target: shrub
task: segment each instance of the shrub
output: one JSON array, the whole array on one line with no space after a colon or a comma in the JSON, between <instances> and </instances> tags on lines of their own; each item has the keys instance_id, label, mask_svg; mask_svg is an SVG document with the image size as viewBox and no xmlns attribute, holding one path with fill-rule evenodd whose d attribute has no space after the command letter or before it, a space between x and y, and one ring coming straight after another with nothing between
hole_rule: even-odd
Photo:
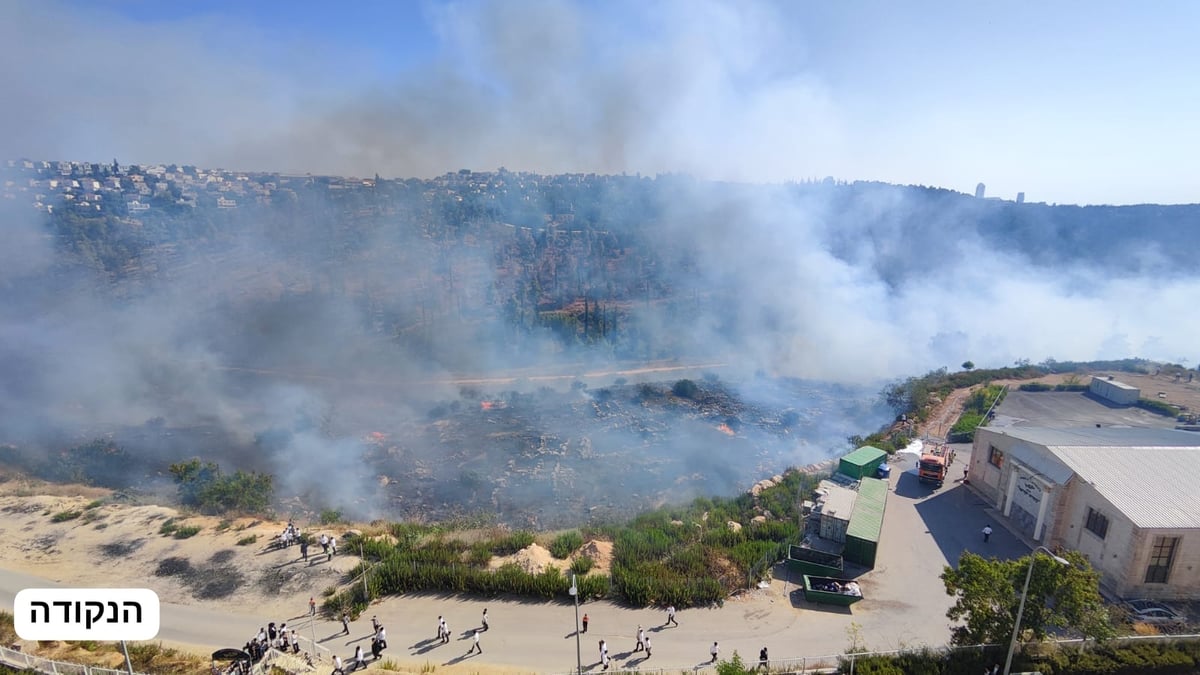
<instances>
[{"instance_id":1,"label":"shrub","mask_svg":"<svg viewBox=\"0 0 1200 675\"><path fill-rule=\"evenodd\" d=\"M570 570L581 577L586 575L595 565L595 561L589 556L585 555L581 555L572 561L570 566Z\"/></svg>"},{"instance_id":2,"label":"shrub","mask_svg":"<svg viewBox=\"0 0 1200 675\"><path fill-rule=\"evenodd\" d=\"M170 518L162 524L158 533L165 536L173 534L179 527L174 518Z\"/></svg>"},{"instance_id":3,"label":"shrub","mask_svg":"<svg viewBox=\"0 0 1200 675\"><path fill-rule=\"evenodd\" d=\"M689 379L681 379L672 385L672 393L677 397L695 400L700 392L699 386L693 381Z\"/></svg>"},{"instance_id":4,"label":"shrub","mask_svg":"<svg viewBox=\"0 0 1200 675\"><path fill-rule=\"evenodd\" d=\"M493 556L491 550L485 542L472 546L468 555L468 563L476 567L487 567Z\"/></svg>"},{"instance_id":5,"label":"shrub","mask_svg":"<svg viewBox=\"0 0 1200 675\"><path fill-rule=\"evenodd\" d=\"M1137 403L1137 407L1141 408L1156 414L1171 417L1176 417L1180 414L1180 410L1176 407L1164 401L1145 398L1140 398Z\"/></svg>"},{"instance_id":6,"label":"shrub","mask_svg":"<svg viewBox=\"0 0 1200 675\"><path fill-rule=\"evenodd\" d=\"M495 539L490 542L489 547L493 554L499 556L510 555L526 548L535 542L535 537L531 532L525 531L516 531L505 537Z\"/></svg>"},{"instance_id":7,"label":"shrub","mask_svg":"<svg viewBox=\"0 0 1200 675\"><path fill-rule=\"evenodd\" d=\"M82 511L74 510L70 510L66 511L62 511L54 514L51 518L51 522L58 523L78 518L82 515Z\"/></svg>"},{"instance_id":8,"label":"shrub","mask_svg":"<svg viewBox=\"0 0 1200 675\"><path fill-rule=\"evenodd\" d=\"M201 526L190 525L188 526L179 526L174 532L173 536L177 539L185 539L196 535L202 530Z\"/></svg>"},{"instance_id":9,"label":"shrub","mask_svg":"<svg viewBox=\"0 0 1200 675\"><path fill-rule=\"evenodd\" d=\"M95 509L103 505L103 500L95 500L89 503L83 508L86 510L90 510Z\"/></svg>"},{"instance_id":10,"label":"shrub","mask_svg":"<svg viewBox=\"0 0 1200 675\"><path fill-rule=\"evenodd\" d=\"M273 476L264 473L236 471L233 475L225 476L214 462L202 463L198 458L170 465L169 470L176 482L181 503L195 507L204 512L215 513L235 512L258 513L267 511L273 498Z\"/></svg>"},{"instance_id":11,"label":"shrub","mask_svg":"<svg viewBox=\"0 0 1200 675\"><path fill-rule=\"evenodd\" d=\"M549 550L554 557L560 559L566 559L573 553L583 545L583 536L577 531L570 531L562 534L556 537L552 542Z\"/></svg>"},{"instance_id":12,"label":"shrub","mask_svg":"<svg viewBox=\"0 0 1200 675\"><path fill-rule=\"evenodd\" d=\"M341 510L337 509L323 509L319 515L319 523L323 525L333 525L343 522L343 515Z\"/></svg>"},{"instance_id":13,"label":"shrub","mask_svg":"<svg viewBox=\"0 0 1200 675\"><path fill-rule=\"evenodd\" d=\"M253 534L239 539L236 543L236 545L241 546L251 545L257 542L258 538L258 534Z\"/></svg>"}]
</instances>

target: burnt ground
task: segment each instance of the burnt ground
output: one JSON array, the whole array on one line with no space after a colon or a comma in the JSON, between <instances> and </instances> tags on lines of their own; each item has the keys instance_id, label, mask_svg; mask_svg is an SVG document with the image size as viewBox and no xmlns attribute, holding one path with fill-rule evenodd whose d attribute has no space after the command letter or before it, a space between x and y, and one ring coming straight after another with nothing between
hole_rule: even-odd
<instances>
[{"instance_id":1,"label":"burnt ground","mask_svg":"<svg viewBox=\"0 0 1200 675\"><path fill-rule=\"evenodd\" d=\"M161 560L154 572L155 576L164 577L174 577L187 587L195 598L203 600L220 599L231 595L244 585L245 578L242 572L232 565L209 562L205 565L195 566L187 558L176 556Z\"/></svg>"},{"instance_id":2,"label":"burnt ground","mask_svg":"<svg viewBox=\"0 0 1200 675\"><path fill-rule=\"evenodd\" d=\"M518 527L553 528L624 516L655 506L701 495L732 495L785 468L820 461L844 449L848 430L878 425L880 410L864 402L862 391L796 383L753 402L718 381L698 381L699 390L689 398L675 395L667 384L626 385L592 390L550 391L470 397L432 407L426 419L368 435L366 455L389 511L404 516L438 519L482 510Z\"/></svg>"},{"instance_id":3,"label":"burnt ground","mask_svg":"<svg viewBox=\"0 0 1200 675\"><path fill-rule=\"evenodd\" d=\"M814 464L844 452L849 434L878 427L892 416L879 400L876 386L855 386L757 376L733 383L711 375L694 377L695 390L676 395L673 381L589 388L579 381L556 389L516 383L523 391L442 387L423 395L404 385L366 387L332 380L306 383L328 407L302 406L286 416L256 416L279 392L261 387L261 375L246 376L240 411L248 421L236 432L215 422L180 424L159 418L139 426L89 432L69 443L112 437L120 452L84 456L88 475L103 475L97 464L116 463L126 477L132 465L143 470L133 489L144 498L172 499L176 492L166 465L196 457L218 462L224 470L258 470L276 475L276 494L284 513L308 519L327 507L357 519L387 518L432 521L468 517L535 529L565 527L622 518L661 504L683 502L697 496L731 496L789 467Z\"/></svg>"}]
</instances>

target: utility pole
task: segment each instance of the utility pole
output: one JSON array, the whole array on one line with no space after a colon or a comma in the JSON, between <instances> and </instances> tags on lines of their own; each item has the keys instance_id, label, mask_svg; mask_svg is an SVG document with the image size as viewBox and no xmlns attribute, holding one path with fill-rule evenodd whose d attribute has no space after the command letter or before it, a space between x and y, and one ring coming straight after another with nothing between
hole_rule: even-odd
<instances>
[{"instance_id":1,"label":"utility pole","mask_svg":"<svg viewBox=\"0 0 1200 675\"><path fill-rule=\"evenodd\" d=\"M364 556L364 550L362 542L360 538L360 559L363 563L364 567L362 576L363 578L364 598L369 606L370 601L370 596L367 578L368 566Z\"/></svg>"},{"instance_id":2,"label":"utility pole","mask_svg":"<svg viewBox=\"0 0 1200 675\"><path fill-rule=\"evenodd\" d=\"M134 673L131 662L127 647L126 641L122 640L120 642L125 661L127 671L128 675L134 675Z\"/></svg>"},{"instance_id":3,"label":"utility pole","mask_svg":"<svg viewBox=\"0 0 1200 675\"><path fill-rule=\"evenodd\" d=\"M576 631L575 632L577 651L577 675L582 675L581 650L580 641L579 606L578 589L576 581L576 574L572 572L572 583L568 593L574 598Z\"/></svg>"}]
</instances>

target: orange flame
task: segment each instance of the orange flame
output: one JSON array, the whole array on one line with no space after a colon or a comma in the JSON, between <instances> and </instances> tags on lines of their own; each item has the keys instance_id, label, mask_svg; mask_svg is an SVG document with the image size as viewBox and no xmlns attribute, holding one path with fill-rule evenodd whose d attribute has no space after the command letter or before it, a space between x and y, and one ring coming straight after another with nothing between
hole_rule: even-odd
<instances>
[{"instance_id":1,"label":"orange flame","mask_svg":"<svg viewBox=\"0 0 1200 675\"><path fill-rule=\"evenodd\" d=\"M492 410L495 406L494 402L490 401L481 401L480 406L482 410Z\"/></svg>"},{"instance_id":2,"label":"orange flame","mask_svg":"<svg viewBox=\"0 0 1200 675\"><path fill-rule=\"evenodd\" d=\"M736 436L735 431L724 422L716 427L717 430L730 436Z\"/></svg>"}]
</instances>

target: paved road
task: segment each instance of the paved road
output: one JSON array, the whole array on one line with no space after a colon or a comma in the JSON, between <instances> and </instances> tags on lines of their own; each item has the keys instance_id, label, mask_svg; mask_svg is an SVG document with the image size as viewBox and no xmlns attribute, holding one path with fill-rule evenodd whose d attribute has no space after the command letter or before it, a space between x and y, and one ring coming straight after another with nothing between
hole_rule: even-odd
<instances>
[{"instance_id":1,"label":"paved road","mask_svg":"<svg viewBox=\"0 0 1200 675\"><path fill-rule=\"evenodd\" d=\"M691 669L707 662L711 642L719 640L723 659L735 649L745 658L755 662L760 647L767 646L773 659L839 654L849 646L852 632L866 646L876 649L943 645L950 637L945 612L951 603L938 577L943 566L968 549L1004 558L1024 555L1029 550L990 516L986 506L973 492L955 483L935 491L918 483L913 473L894 470L876 568L858 577L867 598L850 609L807 604L781 567L769 587L726 602L722 608L682 610L678 627L662 628L663 611L619 607L609 603L587 603L579 610L590 615L590 631L580 639L584 669L598 671L598 640L607 639L615 667ZM285 621L346 658L359 643L369 648L371 614L377 615L388 629L388 659L442 666L461 664L474 671L502 666L527 671L567 673L575 668L575 607L566 603L474 600L436 594L412 595L377 602L343 637L339 623L319 619L314 626L304 616L308 594L296 598L295 616L256 616L252 606L243 615L192 605L163 604L160 639L172 645L190 645L203 651L242 644L269 621ZM21 588L43 586L46 582L23 574L0 572L0 602L11 609L14 594ZM488 607L491 629L482 636L483 655L464 656L471 643L468 631L478 626L483 607ZM654 648L651 660L631 651L639 623L648 629ZM446 616L453 636L449 645L433 641L438 615ZM989 543L983 544L980 529L988 522L996 529ZM968 458L962 452L950 474L954 475Z\"/></svg>"}]
</instances>

